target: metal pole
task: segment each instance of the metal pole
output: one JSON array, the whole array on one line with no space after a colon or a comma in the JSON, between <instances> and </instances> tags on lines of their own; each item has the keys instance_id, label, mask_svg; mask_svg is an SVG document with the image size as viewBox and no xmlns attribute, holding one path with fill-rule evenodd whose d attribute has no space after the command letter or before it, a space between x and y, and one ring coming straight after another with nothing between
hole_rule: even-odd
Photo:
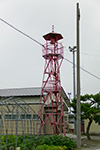
<instances>
[{"instance_id":1,"label":"metal pole","mask_svg":"<svg viewBox=\"0 0 100 150\"><path fill-rule=\"evenodd\" d=\"M73 50L73 93L75 95L73 95L75 99L76 94L75 85L75 50Z\"/></svg>"},{"instance_id":2,"label":"metal pole","mask_svg":"<svg viewBox=\"0 0 100 150\"><path fill-rule=\"evenodd\" d=\"M17 149L18 139L18 105L17 103L17 108L16 117L17 115L16 122L16 138L15 145L15 149Z\"/></svg>"},{"instance_id":3,"label":"metal pole","mask_svg":"<svg viewBox=\"0 0 100 150\"><path fill-rule=\"evenodd\" d=\"M75 75L75 54L77 46L76 48L76 46L72 47L69 46L70 53L71 52L73 52L73 98L77 97L76 96L76 88ZM74 118L74 132L76 135L76 120ZM70 108L70 110L71 110L71 109ZM76 114L75 113L75 115L76 115Z\"/></svg>"},{"instance_id":4,"label":"metal pole","mask_svg":"<svg viewBox=\"0 0 100 150\"><path fill-rule=\"evenodd\" d=\"M6 141L5 150L7 150L7 143L8 133L8 129L6 129Z\"/></svg>"},{"instance_id":5,"label":"metal pole","mask_svg":"<svg viewBox=\"0 0 100 150\"><path fill-rule=\"evenodd\" d=\"M76 46L72 46L74 47L69 46L70 53L71 51L73 54L73 98L75 98L76 94L76 90L75 85L76 87L75 82L75 54L77 47Z\"/></svg>"},{"instance_id":6,"label":"metal pole","mask_svg":"<svg viewBox=\"0 0 100 150\"><path fill-rule=\"evenodd\" d=\"M76 95L76 88L75 85L76 87L75 76L75 48L73 51L73 96L75 99ZM74 118L74 132L76 135L76 120Z\"/></svg>"},{"instance_id":7,"label":"metal pole","mask_svg":"<svg viewBox=\"0 0 100 150\"><path fill-rule=\"evenodd\" d=\"M77 32L77 146L80 147L81 145L81 118L80 103L80 50L79 35L79 28L80 14L79 3L77 3L77 11L76 9L77 13L77 28L76 26L77 30L76 28Z\"/></svg>"},{"instance_id":8,"label":"metal pole","mask_svg":"<svg viewBox=\"0 0 100 150\"><path fill-rule=\"evenodd\" d=\"M76 94L75 81L75 54L77 47L75 46L71 47L70 45L69 47L69 51L73 53L73 98L75 98Z\"/></svg>"}]
</instances>

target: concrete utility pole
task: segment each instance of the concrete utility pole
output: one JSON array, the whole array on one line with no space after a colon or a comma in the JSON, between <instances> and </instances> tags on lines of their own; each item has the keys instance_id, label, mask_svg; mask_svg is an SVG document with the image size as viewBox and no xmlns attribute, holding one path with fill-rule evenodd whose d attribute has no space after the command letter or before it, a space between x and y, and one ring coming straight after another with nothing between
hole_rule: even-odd
<instances>
[{"instance_id":1,"label":"concrete utility pole","mask_svg":"<svg viewBox=\"0 0 100 150\"><path fill-rule=\"evenodd\" d=\"M79 38L80 40L79 35L79 29L80 15L79 3L77 3L77 10L76 11L77 15L76 20L77 18L76 23L77 36L76 34L77 38L76 36L77 42L77 129L76 127L77 135L77 146L80 147L81 145L81 118L80 103L80 43Z\"/></svg>"}]
</instances>

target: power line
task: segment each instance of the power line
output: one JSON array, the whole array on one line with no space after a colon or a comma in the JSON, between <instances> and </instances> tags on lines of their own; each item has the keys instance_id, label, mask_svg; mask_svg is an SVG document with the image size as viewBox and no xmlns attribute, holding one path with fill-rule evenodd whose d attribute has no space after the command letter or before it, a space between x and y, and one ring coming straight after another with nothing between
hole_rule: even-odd
<instances>
[{"instance_id":1,"label":"power line","mask_svg":"<svg viewBox=\"0 0 100 150\"><path fill-rule=\"evenodd\" d=\"M0 22L1 21L4 23L18 32L23 35L35 42L41 46L45 48L45 46L30 36L18 29L12 25L10 24L6 21L0 18ZM94 77L100 80L100 78L90 72L85 69L81 67L79 68L84 71ZM64 58L65 60L72 64L73 64L71 61L66 58ZM76 66L77 66L77 65L76 64Z\"/></svg>"},{"instance_id":2,"label":"power line","mask_svg":"<svg viewBox=\"0 0 100 150\"><path fill-rule=\"evenodd\" d=\"M30 36L18 29L12 25L10 24L6 21L0 18L0 22L1 21L7 25L15 30L28 38L35 42L43 47L45 46Z\"/></svg>"},{"instance_id":3,"label":"power line","mask_svg":"<svg viewBox=\"0 0 100 150\"><path fill-rule=\"evenodd\" d=\"M93 74L85 69L81 67L80 68L80 69L91 75L96 78L100 80L100 78L97 76Z\"/></svg>"},{"instance_id":4,"label":"power line","mask_svg":"<svg viewBox=\"0 0 100 150\"><path fill-rule=\"evenodd\" d=\"M92 57L100 57L100 55L90 54L90 53L80 53L81 55L92 56ZM70 52L66 49L65 52ZM65 47L66 48L66 47Z\"/></svg>"},{"instance_id":5,"label":"power line","mask_svg":"<svg viewBox=\"0 0 100 150\"><path fill-rule=\"evenodd\" d=\"M100 80L100 78L92 73L81 67L80 68L80 69L92 76L99 80ZM65 60L72 64L74 63L72 62L66 58L64 58ZM75 65L76 67L78 66L76 65Z\"/></svg>"},{"instance_id":6,"label":"power line","mask_svg":"<svg viewBox=\"0 0 100 150\"><path fill-rule=\"evenodd\" d=\"M91 54L87 53L81 53L81 55L85 55L95 57L100 57L100 55Z\"/></svg>"}]
</instances>

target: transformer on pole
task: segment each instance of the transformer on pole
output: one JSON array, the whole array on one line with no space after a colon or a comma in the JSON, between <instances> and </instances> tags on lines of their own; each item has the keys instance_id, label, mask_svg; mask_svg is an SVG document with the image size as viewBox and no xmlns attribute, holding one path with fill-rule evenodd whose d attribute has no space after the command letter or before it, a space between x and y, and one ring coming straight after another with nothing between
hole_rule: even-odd
<instances>
[{"instance_id":1,"label":"transformer on pole","mask_svg":"<svg viewBox=\"0 0 100 150\"><path fill-rule=\"evenodd\" d=\"M39 108L38 115L40 118L40 129L38 134L42 133L53 134L61 134L61 133L65 135L65 129L64 118L63 101L61 95L61 88L60 73L60 69L63 59L63 45L60 43L57 42L62 39L63 39L62 35L54 32L54 26L52 26L52 32L49 33L43 36L43 37L46 41L46 43L42 51L42 55L45 60L45 64L43 77L41 93L40 104ZM49 127L49 131L45 130L48 128L46 127Z\"/></svg>"}]
</instances>

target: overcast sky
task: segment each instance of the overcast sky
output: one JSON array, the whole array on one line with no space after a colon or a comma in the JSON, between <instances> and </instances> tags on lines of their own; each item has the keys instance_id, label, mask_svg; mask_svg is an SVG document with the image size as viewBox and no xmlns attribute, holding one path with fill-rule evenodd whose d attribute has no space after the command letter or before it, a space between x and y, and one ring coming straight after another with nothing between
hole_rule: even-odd
<instances>
[{"instance_id":1,"label":"overcast sky","mask_svg":"<svg viewBox=\"0 0 100 150\"><path fill-rule=\"evenodd\" d=\"M80 26L80 56L81 58L80 63L81 67L85 69L100 78L100 0L78 0L80 1L72 0L0 0L0 17L17 28L29 35L41 43L45 45L45 41L42 36L52 30L51 28L53 24L55 27L55 32L58 32L62 34L64 38L62 41L65 47L64 52L64 57L72 61L72 53L68 51L68 47L76 45L76 3L79 2L81 15ZM5 88L36 87L40 87L42 84L44 65L45 61L42 57L42 47L14 30L2 22L0 20L0 89ZM97 94L100 90L100 80L92 76L81 70L81 94ZM67 94L69 92L73 93L73 67L70 63L65 60L64 59L61 68L61 83Z\"/></svg>"}]
</instances>

